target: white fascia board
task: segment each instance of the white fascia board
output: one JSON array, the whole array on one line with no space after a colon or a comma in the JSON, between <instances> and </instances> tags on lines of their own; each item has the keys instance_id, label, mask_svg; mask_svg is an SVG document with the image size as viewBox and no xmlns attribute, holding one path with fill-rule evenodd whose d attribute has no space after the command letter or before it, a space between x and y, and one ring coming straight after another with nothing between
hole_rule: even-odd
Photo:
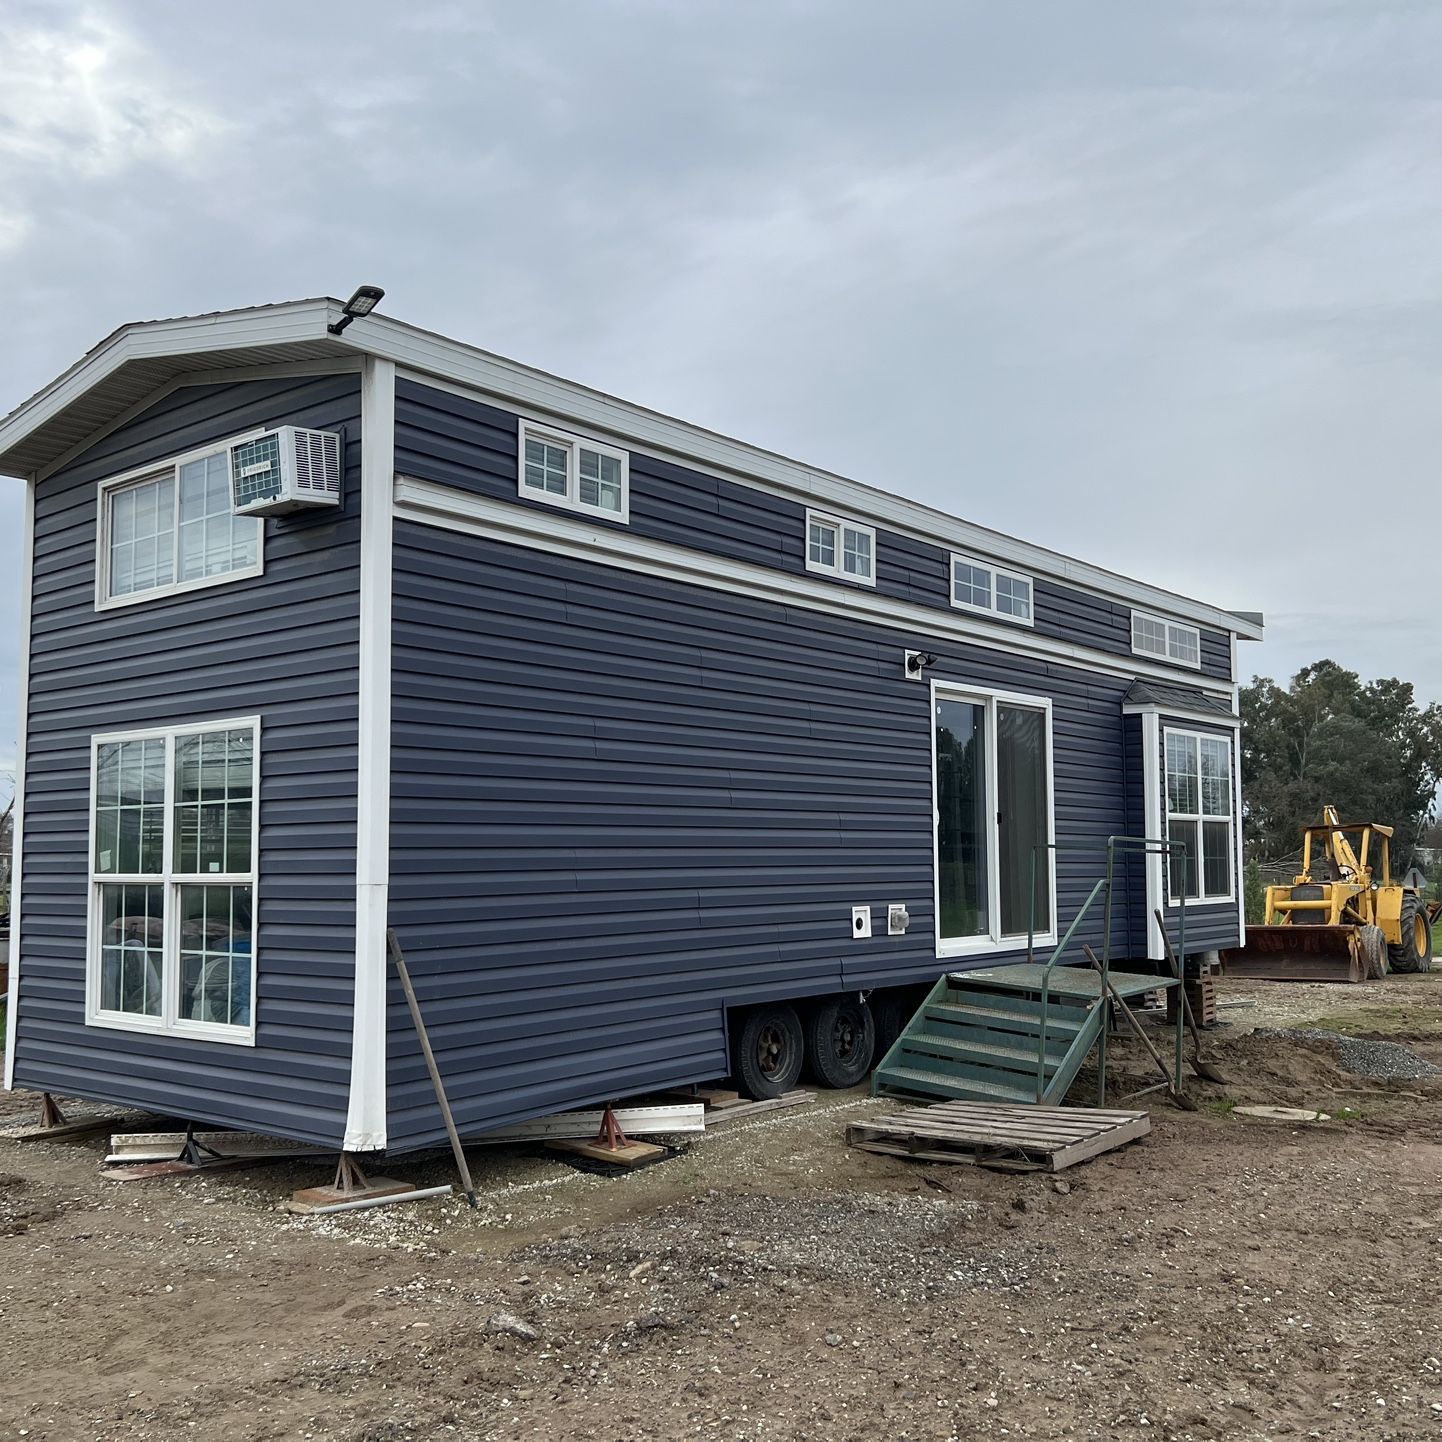
<instances>
[{"instance_id":1,"label":"white fascia board","mask_svg":"<svg viewBox=\"0 0 1442 1442\"><path fill-rule=\"evenodd\" d=\"M325 338L333 313L333 304L325 300L308 300L195 317L136 323L119 329L69 369L0 422L0 454L4 454L101 381L132 360L165 358L198 352L284 344Z\"/></svg>"},{"instance_id":2,"label":"white fascia board","mask_svg":"<svg viewBox=\"0 0 1442 1442\"><path fill-rule=\"evenodd\" d=\"M344 1150L358 1152L383 1150L387 1142L386 1029L390 766L391 654L395 368L389 361L368 359L362 373L362 425L356 895L352 1062Z\"/></svg>"},{"instance_id":3,"label":"white fascia board","mask_svg":"<svg viewBox=\"0 0 1442 1442\"><path fill-rule=\"evenodd\" d=\"M341 339L395 361L405 376L431 384L442 379L482 398L517 406L537 419L579 423L604 430L623 443L638 444L694 466L713 469L730 478L826 509L837 509L943 548L980 552L990 558L1103 597L1158 610L1171 617L1260 641L1263 626L1240 616L953 517L913 501L764 450L384 316L373 315L349 328Z\"/></svg>"},{"instance_id":4,"label":"white fascia board","mask_svg":"<svg viewBox=\"0 0 1442 1442\"><path fill-rule=\"evenodd\" d=\"M11 842L9 966L3 1075L4 1089L12 1090L20 1016L19 1005L22 916L22 868L25 803L24 788L26 767L36 486L34 479L27 482L23 525L20 604L17 724Z\"/></svg>"},{"instance_id":5,"label":"white fascia board","mask_svg":"<svg viewBox=\"0 0 1442 1442\"><path fill-rule=\"evenodd\" d=\"M501 501L406 476L395 477L395 517L692 585L746 595L1013 655L1023 655L1133 681L1139 676L1175 681L1175 674L1136 658L1095 651L951 609L929 608L814 576L792 574L634 535L628 530L509 501ZM1230 685L1196 678L1196 688L1230 701Z\"/></svg>"},{"instance_id":6,"label":"white fascia board","mask_svg":"<svg viewBox=\"0 0 1442 1442\"><path fill-rule=\"evenodd\" d=\"M1170 707L1149 703L1123 705L1123 715L1152 715L1187 721L1196 724L1214 725L1221 728L1238 732L1242 723L1239 715L1227 716L1184 708Z\"/></svg>"}]
</instances>

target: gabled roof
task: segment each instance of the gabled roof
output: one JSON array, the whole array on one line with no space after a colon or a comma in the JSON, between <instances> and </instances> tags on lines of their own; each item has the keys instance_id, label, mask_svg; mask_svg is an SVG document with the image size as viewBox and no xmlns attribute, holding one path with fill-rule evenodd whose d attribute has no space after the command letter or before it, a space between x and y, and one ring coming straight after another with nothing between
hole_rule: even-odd
<instances>
[{"instance_id":1,"label":"gabled roof","mask_svg":"<svg viewBox=\"0 0 1442 1442\"><path fill-rule=\"evenodd\" d=\"M736 478L809 504L823 505L936 545L949 546L1085 590L1257 641L1264 634L1260 615L1229 612L945 514L927 506L735 440L385 316L372 314L335 336L327 328L344 313L340 300L326 297L124 325L0 422L0 474L27 476L42 472L165 386L182 378L223 380L229 370L286 362L323 360L354 361L368 353L430 378L484 393L527 414L591 428L619 441Z\"/></svg>"}]
</instances>

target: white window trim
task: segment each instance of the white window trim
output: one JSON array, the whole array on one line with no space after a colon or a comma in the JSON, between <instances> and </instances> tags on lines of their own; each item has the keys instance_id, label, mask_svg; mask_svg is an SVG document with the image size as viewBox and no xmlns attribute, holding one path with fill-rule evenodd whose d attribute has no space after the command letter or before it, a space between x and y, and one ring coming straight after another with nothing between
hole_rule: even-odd
<instances>
[{"instance_id":1,"label":"white window trim","mask_svg":"<svg viewBox=\"0 0 1442 1442\"><path fill-rule=\"evenodd\" d=\"M1047 842L1050 924L1048 931L1036 933L1033 946L1055 946L1057 939L1056 809L1052 702L1051 698L934 680L931 684L928 722L930 729L933 869L932 874L933 925L936 954L939 959L985 954L999 949L1014 950L1026 943L1026 933L1001 933L999 868L994 864L988 867L988 934L976 937L942 939L939 872L939 782L935 735L937 702L942 699L966 701L986 707L988 735L985 760L987 793L994 800L988 809L988 857L999 857L999 827L997 807L996 713L998 705L1014 705L1044 712L1048 791Z\"/></svg>"},{"instance_id":2,"label":"white window trim","mask_svg":"<svg viewBox=\"0 0 1442 1442\"><path fill-rule=\"evenodd\" d=\"M1198 823L1198 854L1195 859L1198 872L1198 896L1185 898L1188 908L1229 905L1237 900L1237 879L1239 854L1237 844L1237 748L1235 735L1163 725L1161 729L1160 757L1161 809L1164 839L1168 837L1170 824L1173 820ZM1167 739L1173 735L1194 739L1198 745L1198 805L1202 800L1200 740L1208 739L1221 742L1227 747L1230 808L1226 816L1204 813L1171 813L1169 805ZM1202 846L1202 826L1207 821L1227 823L1229 828L1228 892L1215 894L1205 894ZM1170 853L1162 855L1162 877L1169 908L1179 907L1182 901L1172 890Z\"/></svg>"},{"instance_id":3,"label":"white window trim","mask_svg":"<svg viewBox=\"0 0 1442 1442\"><path fill-rule=\"evenodd\" d=\"M1149 657L1164 663L1200 671L1202 666L1202 652L1200 628L1190 624L1176 622L1162 616L1134 609L1131 613L1131 648L1133 654ZM1136 623L1139 619L1163 626L1165 635L1165 648L1161 653L1138 645ZM1197 658L1194 662L1171 656L1171 640L1174 632L1187 632L1194 638Z\"/></svg>"},{"instance_id":4,"label":"white window trim","mask_svg":"<svg viewBox=\"0 0 1442 1442\"><path fill-rule=\"evenodd\" d=\"M1035 582L1032 576L962 553L951 551L948 566L948 593L950 604L957 609L990 616L1009 624L1034 627L1036 603ZM982 606L972 602L959 600L956 595L956 568L959 563L987 571L992 577L990 606ZM996 581L1000 577L1025 583L1028 587L1029 615L1023 618L999 608Z\"/></svg>"},{"instance_id":5,"label":"white window trim","mask_svg":"<svg viewBox=\"0 0 1442 1442\"><path fill-rule=\"evenodd\" d=\"M807 508L803 538L803 552L806 570L858 585L875 588L878 563L876 532L875 528L838 513ZM847 529L868 536L870 543L871 564L870 573L864 577L844 569L844 533ZM810 553L810 532L813 524L830 526L836 529L835 560L831 565L812 561Z\"/></svg>"},{"instance_id":6,"label":"white window trim","mask_svg":"<svg viewBox=\"0 0 1442 1442\"><path fill-rule=\"evenodd\" d=\"M262 575L264 570L264 553L267 528L262 518L255 518L260 528L256 564L211 576L199 577L114 597L108 596L110 549L109 542L110 518L109 495L116 490L147 480L160 478L168 471L173 472L178 487L179 470L182 465L222 452L229 453L230 448L268 433L275 426L262 426L102 480L97 487L97 541L95 577L95 611L104 611L138 604Z\"/></svg>"},{"instance_id":7,"label":"white window trim","mask_svg":"<svg viewBox=\"0 0 1442 1442\"><path fill-rule=\"evenodd\" d=\"M519 424L517 487L520 498L620 524L629 524L630 479L628 451L590 437L522 419ZM621 508L619 512L600 506L583 503L579 498L579 452L583 448L618 460L621 468L620 491ZM568 449L567 492L564 496L526 486L525 482L526 445L529 438Z\"/></svg>"},{"instance_id":8,"label":"white window trim","mask_svg":"<svg viewBox=\"0 0 1442 1442\"><path fill-rule=\"evenodd\" d=\"M249 1046L255 1046L257 1006L257 945L258 923L261 717L251 716L127 730L91 736L87 865L86 994L85 1021L87 1026ZM248 873L218 873L192 878L174 873L172 852L174 791L173 746L167 744L164 802L164 869L159 875L101 875L95 867L99 747L103 745L132 740L162 739L168 742L175 736L249 728L253 733L252 870ZM179 1019L179 930L166 924L162 962L162 1011L157 1019L100 1008L100 886L121 883L161 886L165 891L166 918L176 915L177 890L183 885L252 886L250 1024L243 1027Z\"/></svg>"}]
</instances>

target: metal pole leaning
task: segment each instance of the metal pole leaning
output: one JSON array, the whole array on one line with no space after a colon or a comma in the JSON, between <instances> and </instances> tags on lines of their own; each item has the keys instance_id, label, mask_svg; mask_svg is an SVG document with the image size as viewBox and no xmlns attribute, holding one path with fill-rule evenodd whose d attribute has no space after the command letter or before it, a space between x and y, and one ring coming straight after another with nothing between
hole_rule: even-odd
<instances>
[{"instance_id":1,"label":"metal pole leaning","mask_svg":"<svg viewBox=\"0 0 1442 1442\"><path fill-rule=\"evenodd\" d=\"M478 1209L476 1193L436 1061L426 1031L403 953L394 928L387 928L387 948L401 980L414 1026L417 1033L454 1155L465 1194L472 1209Z\"/></svg>"}]
</instances>

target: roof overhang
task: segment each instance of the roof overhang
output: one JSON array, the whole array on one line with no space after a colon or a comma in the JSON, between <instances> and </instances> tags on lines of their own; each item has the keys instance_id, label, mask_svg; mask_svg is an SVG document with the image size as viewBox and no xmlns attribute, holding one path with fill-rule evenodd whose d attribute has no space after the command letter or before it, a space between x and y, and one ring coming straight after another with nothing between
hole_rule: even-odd
<instances>
[{"instance_id":1,"label":"roof overhang","mask_svg":"<svg viewBox=\"0 0 1442 1442\"><path fill-rule=\"evenodd\" d=\"M327 328L343 316L342 301L326 297L123 326L0 422L0 474L29 477L43 473L165 387L210 373L298 362L349 362L367 354L394 361L400 368L511 404L524 413L593 426L620 440L811 503L826 504L928 542L984 555L1079 588L1255 641L1264 635L1261 615L1227 611L959 519L930 507L706 430L386 316L370 315L336 336Z\"/></svg>"},{"instance_id":2,"label":"roof overhang","mask_svg":"<svg viewBox=\"0 0 1442 1442\"><path fill-rule=\"evenodd\" d=\"M327 326L342 314L339 301L314 299L192 317L136 323L120 327L60 376L0 422L0 474L27 476L39 473L158 390L184 374L297 361L356 357L354 344L328 333Z\"/></svg>"}]
</instances>

